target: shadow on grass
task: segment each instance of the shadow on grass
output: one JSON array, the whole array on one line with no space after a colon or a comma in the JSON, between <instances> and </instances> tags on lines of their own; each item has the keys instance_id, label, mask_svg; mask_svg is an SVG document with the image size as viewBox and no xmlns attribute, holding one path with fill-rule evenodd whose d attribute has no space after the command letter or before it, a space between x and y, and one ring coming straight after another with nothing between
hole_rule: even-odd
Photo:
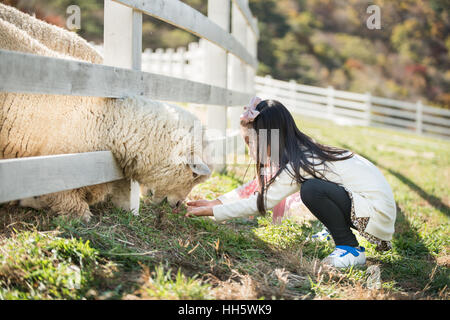
<instances>
[{"instance_id":1,"label":"shadow on grass","mask_svg":"<svg viewBox=\"0 0 450 320\"><path fill-rule=\"evenodd\" d=\"M409 187L412 191L416 192L419 196L433 207L440 212L444 214L448 217L450 217L450 207L445 204L441 199L429 193L424 190L412 180L399 172L396 171L377 162L373 159L366 155L359 152L357 153L361 155L372 162L377 166L387 171L394 176L403 183ZM349 148L351 147L345 144L342 144L345 149L354 150L354 148Z\"/></svg>"},{"instance_id":2,"label":"shadow on grass","mask_svg":"<svg viewBox=\"0 0 450 320\"><path fill-rule=\"evenodd\" d=\"M395 224L395 232L392 240L393 252L384 253L380 255L381 263L384 267L382 271L382 277L393 280L394 282L408 293L429 291L433 294L438 294L439 291L444 289L448 284L449 271L447 267L438 265L436 259L431 253L425 241L416 227L412 224L407 216L397 204L397 216ZM343 144L344 149L352 150L364 157L380 168L385 170L394 176L425 200L437 210L449 217L449 207L444 204L440 199L426 192L406 176L379 163L374 159L363 153L359 152L350 146ZM402 258L396 259L395 254L397 254Z\"/></svg>"},{"instance_id":3,"label":"shadow on grass","mask_svg":"<svg viewBox=\"0 0 450 320\"><path fill-rule=\"evenodd\" d=\"M448 217L450 217L450 207L443 203L441 199L433 195L428 193L410 179L402 174L389 168L383 166L379 164L376 164L387 171L409 187L409 188L417 193L420 197L426 201L437 210L444 214Z\"/></svg>"}]
</instances>

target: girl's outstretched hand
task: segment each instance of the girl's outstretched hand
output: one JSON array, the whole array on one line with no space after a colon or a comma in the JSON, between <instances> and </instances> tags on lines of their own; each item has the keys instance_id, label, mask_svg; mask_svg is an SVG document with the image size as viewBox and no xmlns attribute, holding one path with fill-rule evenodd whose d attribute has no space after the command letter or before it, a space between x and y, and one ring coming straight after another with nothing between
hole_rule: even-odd
<instances>
[{"instance_id":1,"label":"girl's outstretched hand","mask_svg":"<svg viewBox=\"0 0 450 320\"><path fill-rule=\"evenodd\" d=\"M189 206L187 209L187 214L186 212L185 217L198 216L213 216L213 211L211 206L207 207L197 207Z\"/></svg>"},{"instance_id":2,"label":"girl's outstretched hand","mask_svg":"<svg viewBox=\"0 0 450 320\"><path fill-rule=\"evenodd\" d=\"M222 204L223 203L219 200L206 200L202 199L200 200L196 200L187 202L188 207L211 207L213 206Z\"/></svg>"}]
</instances>

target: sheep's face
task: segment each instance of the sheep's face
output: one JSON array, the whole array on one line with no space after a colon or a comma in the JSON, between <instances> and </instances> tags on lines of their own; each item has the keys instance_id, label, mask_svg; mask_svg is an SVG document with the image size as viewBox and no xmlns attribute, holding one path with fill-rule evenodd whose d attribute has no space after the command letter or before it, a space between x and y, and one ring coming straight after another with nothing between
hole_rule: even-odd
<instances>
[{"instance_id":1,"label":"sheep's face","mask_svg":"<svg viewBox=\"0 0 450 320\"><path fill-rule=\"evenodd\" d=\"M140 193L146 196L149 201L153 203L161 203L166 197L168 202L171 206L175 206L184 201L194 186L210 177L212 166L208 165L211 159L210 145L206 136L206 133L200 122L193 118L189 125L179 126L170 132L170 141L166 142L163 160L143 167L140 183L144 185ZM144 164L152 163L143 161Z\"/></svg>"},{"instance_id":2,"label":"sheep's face","mask_svg":"<svg viewBox=\"0 0 450 320\"><path fill-rule=\"evenodd\" d=\"M203 162L199 162L192 164L182 164L174 165L167 169L167 174L157 181L154 181L150 183L141 185L141 194L146 196L151 203L161 203L166 198L170 206L175 207L181 204L186 198L194 186L208 179L211 175L211 171L207 165Z\"/></svg>"},{"instance_id":3,"label":"sheep's face","mask_svg":"<svg viewBox=\"0 0 450 320\"><path fill-rule=\"evenodd\" d=\"M19 201L19 205L22 207L30 207L38 210L47 208L48 207L48 203L43 199L46 197L39 197L35 196L35 197L26 198Z\"/></svg>"}]
</instances>

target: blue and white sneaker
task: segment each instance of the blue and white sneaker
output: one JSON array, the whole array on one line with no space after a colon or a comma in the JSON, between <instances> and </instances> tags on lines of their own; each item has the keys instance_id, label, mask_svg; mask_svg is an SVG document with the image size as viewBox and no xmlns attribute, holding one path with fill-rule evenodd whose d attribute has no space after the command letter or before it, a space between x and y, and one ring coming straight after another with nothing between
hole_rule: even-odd
<instances>
[{"instance_id":1,"label":"blue and white sneaker","mask_svg":"<svg viewBox=\"0 0 450 320\"><path fill-rule=\"evenodd\" d=\"M323 230L313 235L308 240L317 241L323 242L331 240L331 236L328 230L329 229L324 228Z\"/></svg>"},{"instance_id":2,"label":"blue and white sneaker","mask_svg":"<svg viewBox=\"0 0 450 320\"><path fill-rule=\"evenodd\" d=\"M365 248L361 246L357 247L338 245L332 253L326 258L322 260L322 263L328 265L338 268L344 268L357 265L364 265L366 261L365 254Z\"/></svg>"}]
</instances>

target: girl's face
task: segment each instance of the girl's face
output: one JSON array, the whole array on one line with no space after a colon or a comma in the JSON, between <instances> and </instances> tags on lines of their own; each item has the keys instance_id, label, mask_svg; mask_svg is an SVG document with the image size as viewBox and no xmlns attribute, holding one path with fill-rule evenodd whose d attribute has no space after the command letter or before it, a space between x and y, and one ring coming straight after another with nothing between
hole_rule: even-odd
<instances>
[{"instance_id":1,"label":"girl's face","mask_svg":"<svg viewBox=\"0 0 450 320\"><path fill-rule=\"evenodd\" d=\"M256 157L257 153L257 137L256 130L250 127L244 126L241 125L241 135L249 149L251 158L255 161L258 159ZM267 146L267 156L271 157L270 156L270 146Z\"/></svg>"},{"instance_id":2,"label":"girl's face","mask_svg":"<svg viewBox=\"0 0 450 320\"><path fill-rule=\"evenodd\" d=\"M255 161L256 161L256 152L257 148L256 147L256 143L257 139L255 130L253 128L246 126L241 125L240 127L241 131L241 135L242 137L249 149L251 158Z\"/></svg>"}]
</instances>

